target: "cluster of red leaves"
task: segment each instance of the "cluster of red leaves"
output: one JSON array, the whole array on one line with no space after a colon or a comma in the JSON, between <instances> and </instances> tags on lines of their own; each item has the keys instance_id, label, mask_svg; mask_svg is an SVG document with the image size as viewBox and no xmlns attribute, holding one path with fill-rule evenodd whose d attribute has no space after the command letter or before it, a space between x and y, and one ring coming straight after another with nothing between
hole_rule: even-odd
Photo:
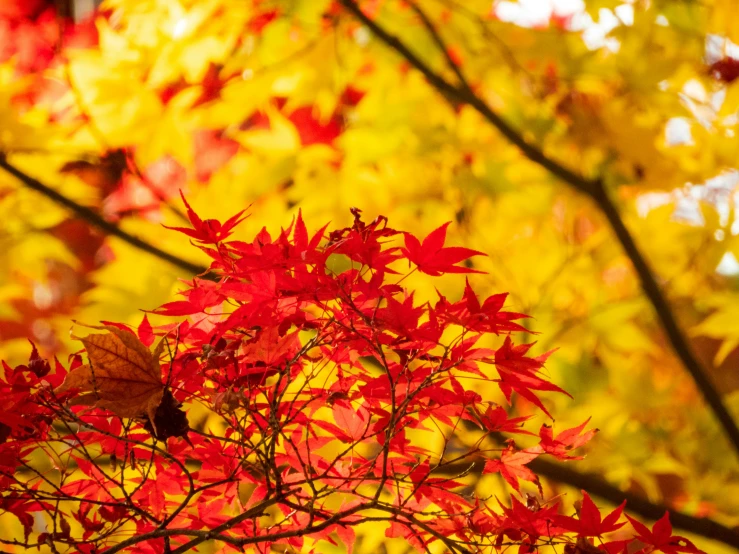
<instances>
[{"instance_id":1,"label":"cluster of red leaves","mask_svg":"<svg viewBox=\"0 0 739 554\"><path fill-rule=\"evenodd\" d=\"M2 361L2 379L0 379L0 513L6 512L15 515L23 526L26 541L32 530L34 522L33 513L47 509L47 505L40 499L28 496L17 490L13 490L14 474L22 460L33 453L36 443L47 439L49 427L54 418L54 411L38 399L43 378L51 382L59 381L65 372L57 362L57 372L50 375L50 363L40 357L34 343L28 364L12 368Z\"/></svg>"},{"instance_id":2,"label":"cluster of red leaves","mask_svg":"<svg viewBox=\"0 0 739 554\"><path fill-rule=\"evenodd\" d=\"M0 4L0 62L12 61L16 71L20 74L28 74L37 73L45 69L54 62L61 47L90 47L97 43L97 32L91 20L85 21L75 24L68 15L56 9L64 3L52 0L3 0Z\"/></svg>"},{"instance_id":3,"label":"cluster of red leaves","mask_svg":"<svg viewBox=\"0 0 739 554\"><path fill-rule=\"evenodd\" d=\"M55 50L61 37L64 22L60 21L53 2L46 0L26 0L12 1L0 3L0 61L14 60L18 72L29 73L45 68L55 56Z\"/></svg>"},{"instance_id":4,"label":"cluster of red leaves","mask_svg":"<svg viewBox=\"0 0 739 554\"><path fill-rule=\"evenodd\" d=\"M27 547L47 542L73 544L78 551L183 552L208 539L236 548L303 548L306 538L344 543L351 553L358 524L384 522L387 537L401 537L422 551L438 540L455 553L502 550L517 544L519 553L533 552L543 545L565 545L568 553L603 552L700 552L684 538L673 536L666 517L651 530L633 521L639 539L620 529L622 506L604 518L586 494L577 515L562 515L559 505L530 495L510 497L510 506L470 495L467 468L483 459L485 473L498 473L520 494L520 481L539 482L526 464L542 454L565 460L594 434L582 425L555 434L548 425L541 426L537 445L520 450L510 438L504 448L487 438L500 433L534 435L521 427L528 417L512 417L506 408L481 397L476 383L495 382L508 400L515 391L546 412L538 392L560 390L540 374L547 355L528 357L529 345L515 345L510 335L520 332L523 315L503 310L505 295L494 295L480 302L468 282L462 299L419 303L401 284L410 269L431 275L473 272L459 263L480 252L445 245L446 224L422 240L390 228L382 216L367 224L356 209L352 227L310 234L300 216L274 238L265 228L250 242L228 240L242 213L223 223L201 218L187 205L191 228L180 229L213 259L208 278L194 278L182 293L183 299L163 305L157 313L177 317L179 322L152 329L146 318L136 331L113 325L134 335L125 342L147 348L159 334L167 344L161 366L168 389L154 425L163 430L172 406L209 414L208 425L178 420L164 447L151 436L152 424L146 413L127 421L103 409L66 404L73 391L58 398L53 391L67 373L58 363L54 372L34 353L28 366L4 370L2 412L0 419L1 510L13 513L24 523L26 537L12 540ZM48 480L32 453L40 448L57 461L59 480ZM33 514L41 512L51 523L31 542ZM470 447L455 432L461 429L480 438ZM601 538L610 532L622 533L615 541ZM433 449L434 436L444 444Z\"/></svg>"}]
</instances>

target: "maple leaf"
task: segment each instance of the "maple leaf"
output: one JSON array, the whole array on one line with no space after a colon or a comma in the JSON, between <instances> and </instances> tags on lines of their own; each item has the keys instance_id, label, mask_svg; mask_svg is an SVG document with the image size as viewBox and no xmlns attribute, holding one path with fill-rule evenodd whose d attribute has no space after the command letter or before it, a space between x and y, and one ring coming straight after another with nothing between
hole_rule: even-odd
<instances>
[{"instance_id":1,"label":"maple leaf","mask_svg":"<svg viewBox=\"0 0 739 554\"><path fill-rule=\"evenodd\" d=\"M492 332L496 333L518 331L528 331L522 326L511 320L527 318L525 314L501 311L507 297L507 293L496 294L489 297L481 304L467 279L462 301L458 303L466 308L467 314L461 321L467 328L480 332Z\"/></svg>"},{"instance_id":2,"label":"maple leaf","mask_svg":"<svg viewBox=\"0 0 739 554\"><path fill-rule=\"evenodd\" d=\"M409 337L414 335L419 326L418 322L425 309L421 306L417 307L413 306L414 299L412 293L404 299L402 303L393 298L387 298L387 307L378 310L377 315L378 320L387 325L388 329L400 335Z\"/></svg>"},{"instance_id":3,"label":"maple leaf","mask_svg":"<svg viewBox=\"0 0 739 554\"><path fill-rule=\"evenodd\" d=\"M203 130L196 133L194 138L195 160L195 176L198 181L203 182L208 182L214 173L231 159L238 152L239 145L234 141L213 130Z\"/></svg>"},{"instance_id":4,"label":"maple leaf","mask_svg":"<svg viewBox=\"0 0 739 554\"><path fill-rule=\"evenodd\" d=\"M560 392L569 395L566 391L535 374L542 367L544 362L551 353L549 352L533 358L525 356L532 344L514 345L509 336L507 336L503 345L495 351L494 362L501 378L500 387L506 398L510 402L512 392L514 391L533 403L551 418L551 414L532 390Z\"/></svg>"},{"instance_id":5,"label":"maple leaf","mask_svg":"<svg viewBox=\"0 0 739 554\"><path fill-rule=\"evenodd\" d=\"M260 332L257 337L243 348L242 356L245 361L250 364L256 364L260 363L265 366L277 366L283 364L292 357L293 357L299 346L299 339L296 333L292 333L281 336L277 327L271 327Z\"/></svg>"},{"instance_id":6,"label":"maple leaf","mask_svg":"<svg viewBox=\"0 0 739 554\"><path fill-rule=\"evenodd\" d=\"M578 519L564 516L560 516L556 519L557 524L570 531L577 532L579 536L592 537L598 537L604 534L617 530L623 526L625 522L618 523L627 501L623 501L620 505L604 518L602 518L600 512L592 500L586 492L582 491L583 496Z\"/></svg>"},{"instance_id":7,"label":"maple leaf","mask_svg":"<svg viewBox=\"0 0 739 554\"><path fill-rule=\"evenodd\" d=\"M654 523L651 531L643 524L627 515L626 516L638 534L638 539L647 545L654 548L648 550L644 549L638 552L645 554L656 551L663 552L667 554L678 553L686 553L705 554L688 540L683 537L672 534L672 526L669 519L669 512L665 512L664 516Z\"/></svg>"},{"instance_id":8,"label":"maple leaf","mask_svg":"<svg viewBox=\"0 0 739 554\"><path fill-rule=\"evenodd\" d=\"M598 429L593 429L584 433L581 433L590 420L589 418L579 426L561 432L554 438L551 426L543 424L540 430L540 442L539 446L543 451L553 455L561 460L575 460L582 459L584 456L576 456L568 455L569 451L579 447L587 443L598 431Z\"/></svg>"},{"instance_id":9,"label":"maple leaf","mask_svg":"<svg viewBox=\"0 0 739 554\"><path fill-rule=\"evenodd\" d=\"M343 440L349 439L352 442L357 442L364 438L368 431L370 423L370 415L367 409L362 406L355 408L349 402L342 400L334 402L333 409L334 419L346 437L339 437Z\"/></svg>"},{"instance_id":10,"label":"maple leaf","mask_svg":"<svg viewBox=\"0 0 739 554\"><path fill-rule=\"evenodd\" d=\"M300 138L302 145L306 146L314 144L321 144L332 145L335 139L341 135L343 124L342 118L337 114L332 115L325 123L316 117L316 109L312 106L303 106L298 108L288 115L288 119L294 124Z\"/></svg>"},{"instance_id":11,"label":"maple leaf","mask_svg":"<svg viewBox=\"0 0 739 554\"><path fill-rule=\"evenodd\" d=\"M245 210L240 211L223 223L213 219L202 220L193 210L185 198L183 192L179 193L187 209L187 215L194 229L189 229L181 227L174 227L164 226L165 228L178 231L191 237L200 242L207 243L217 243L222 241L230 236L235 226L242 222L246 217L241 217Z\"/></svg>"},{"instance_id":12,"label":"maple leaf","mask_svg":"<svg viewBox=\"0 0 739 554\"><path fill-rule=\"evenodd\" d=\"M447 222L432 232L421 242L416 237L409 233L403 233L406 247L401 249L402 253L424 273L433 276L438 276L444 273L484 273L480 271L455 265L473 256L484 255L484 253L464 247L444 247L447 228L451 222Z\"/></svg>"},{"instance_id":13,"label":"maple leaf","mask_svg":"<svg viewBox=\"0 0 739 554\"><path fill-rule=\"evenodd\" d=\"M521 425L531 417L527 416L509 418L506 410L499 406L488 406L485 412L481 413L475 405L475 414L478 420L484 429L490 432L505 432L525 434L533 434L528 431L521 429Z\"/></svg>"},{"instance_id":14,"label":"maple leaf","mask_svg":"<svg viewBox=\"0 0 739 554\"><path fill-rule=\"evenodd\" d=\"M402 256L397 252L400 248L393 248L383 249L384 240L399 233L393 229L387 226L387 217L379 216L369 224L362 221L361 216L362 209L350 208L351 213L354 217L354 224L350 227L336 230L329 233L328 242L333 252L344 254L350 258L376 270L391 273L396 273L386 266L398 259Z\"/></svg>"},{"instance_id":15,"label":"maple leaf","mask_svg":"<svg viewBox=\"0 0 739 554\"><path fill-rule=\"evenodd\" d=\"M542 507L536 502L532 503L527 500L525 505L511 494L511 508L506 507L498 500L506 519L499 526L509 534L522 538L525 533L531 541L542 535L552 535L561 531L553 522L557 516L558 504ZM519 552L534 552L531 550L519 550Z\"/></svg>"},{"instance_id":16,"label":"maple leaf","mask_svg":"<svg viewBox=\"0 0 739 554\"><path fill-rule=\"evenodd\" d=\"M535 483L541 492L541 486L537 476L525 465L539 456L539 453L526 450L517 450L511 442L508 442L507 448L503 451L499 460L490 460L486 462L483 472L483 474L498 472L517 492L521 489L517 480L521 479Z\"/></svg>"},{"instance_id":17,"label":"maple leaf","mask_svg":"<svg viewBox=\"0 0 739 554\"><path fill-rule=\"evenodd\" d=\"M151 423L156 436L157 411L164 395L165 387L162 378L159 360L164 344L163 338L152 353L134 334L110 325L89 327L95 329L108 331L104 334L92 334L82 338L74 337L81 341L85 347L90 363L78 367L68 373L63 383L54 390L54 394L61 394L73 389L86 393L72 398L70 405L87 405L111 411L120 417L129 418L140 418L146 416Z\"/></svg>"},{"instance_id":18,"label":"maple leaf","mask_svg":"<svg viewBox=\"0 0 739 554\"><path fill-rule=\"evenodd\" d=\"M169 388L165 388L163 395L154 415L153 420L150 416L145 423L144 428L159 440L165 441L170 437L182 437L189 443L187 435L189 428L189 422L185 413L181 408L182 405L174 398Z\"/></svg>"},{"instance_id":19,"label":"maple leaf","mask_svg":"<svg viewBox=\"0 0 739 554\"><path fill-rule=\"evenodd\" d=\"M74 175L87 184L96 189L101 199L107 197L117 186L127 168L126 152L120 148L104 153L97 161L77 160L66 163L59 169L60 173Z\"/></svg>"}]
</instances>

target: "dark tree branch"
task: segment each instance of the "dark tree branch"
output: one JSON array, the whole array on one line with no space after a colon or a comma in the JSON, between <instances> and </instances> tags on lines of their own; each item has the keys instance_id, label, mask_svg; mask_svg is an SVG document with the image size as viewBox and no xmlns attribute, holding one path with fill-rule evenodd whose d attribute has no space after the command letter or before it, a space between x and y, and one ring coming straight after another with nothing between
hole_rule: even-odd
<instances>
[{"instance_id":1,"label":"dark tree branch","mask_svg":"<svg viewBox=\"0 0 739 554\"><path fill-rule=\"evenodd\" d=\"M617 505L626 500L626 510L641 517L652 520L657 520L663 516L665 512L669 512L673 527L739 549L739 530L730 528L710 519L695 517L673 509L664 504L654 503L634 493L625 492L605 481L597 474L580 472L562 464L551 462L537 458L526 465L538 475L559 483L567 485L577 489L584 490L607 501L612 504ZM434 474L455 477L471 473L479 475L485 466L483 460L472 463L458 463L443 465Z\"/></svg>"},{"instance_id":2,"label":"dark tree branch","mask_svg":"<svg viewBox=\"0 0 739 554\"><path fill-rule=\"evenodd\" d=\"M598 183L591 195L605 216L640 278L642 288L658 315L661 324L675 352L691 376L719 421L735 450L739 453L739 428L723 402L721 397L692 350L666 298L663 294L647 262L639 249L605 188L601 183Z\"/></svg>"},{"instance_id":3,"label":"dark tree branch","mask_svg":"<svg viewBox=\"0 0 739 554\"><path fill-rule=\"evenodd\" d=\"M632 263L647 297L651 303L674 351L689 373L722 427L736 454L739 455L739 428L723 402L721 397L692 350L687 338L677 323L677 319L659 286L647 262L621 218L615 205L607 193L601 181L584 177L549 157L537 147L529 143L518 131L495 112L469 87L462 84L458 87L450 83L416 55L399 39L390 33L365 14L354 0L338 0L344 7L379 39L424 75L429 83L448 99L471 106L505 137L521 151L523 155L575 189L591 198L603 213ZM437 32L434 39L446 51Z\"/></svg>"},{"instance_id":4,"label":"dark tree branch","mask_svg":"<svg viewBox=\"0 0 739 554\"><path fill-rule=\"evenodd\" d=\"M606 482L599 475L578 472L563 465L540 459L536 459L529 463L528 467L538 474L558 482L570 485L587 491L613 504L620 504L623 500L627 501L626 510L650 520L657 520L663 516L665 512L669 512L672 525L677 528L723 543L739 550L739 532L707 518L699 518L672 509L665 505L653 503L638 495L622 491L616 487Z\"/></svg>"},{"instance_id":5,"label":"dark tree branch","mask_svg":"<svg viewBox=\"0 0 739 554\"><path fill-rule=\"evenodd\" d=\"M449 68L454 72L459 82L459 86L466 90L471 89L468 82L461 69L452 57L447 46L428 15L420 7L416 2L407 2L411 9L415 12L443 55Z\"/></svg>"},{"instance_id":6,"label":"dark tree branch","mask_svg":"<svg viewBox=\"0 0 739 554\"><path fill-rule=\"evenodd\" d=\"M138 249L154 256L192 274L199 275L206 272L208 269L164 251L157 247L121 229L116 225L106 220L96 212L89 208L78 203L23 172L8 162L5 156L0 153L0 167L19 180L27 187L38 192L58 204L68 209L81 219L105 233L119 238Z\"/></svg>"},{"instance_id":7,"label":"dark tree branch","mask_svg":"<svg viewBox=\"0 0 739 554\"><path fill-rule=\"evenodd\" d=\"M546 169L557 177L567 182L581 192L587 192L594 182L579 175L548 157L536 147L530 144L509 124L469 89L461 89L450 83L432 69L395 36L391 34L364 13L354 0L338 0L342 5L377 36L383 42L398 53L415 68L423 74L431 85L446 96L456 101L472 106L502 134L512 143L520 149L524 156Z\"/></svg>"},{"instance_id":8,"label":"dark tree branch","mask_svg":"<svg viewBox=\"0 0 739 554\"><path fill-rule=\"evenodd\" d=\"M639 495L624 491L610 484L597 474L578 471L572 468L573 463L568 464L548 461L538 456L526 465L537 474L553 481L586 491L602 498L615 505L627 501L626 510L647 519L658 520L666 512L670 512L670 520L674 527L727 545L739 549L739 528L730 528L708 518L700 518L686 514L661 503L654 503ZM478 460L463 462L453 461L438 467L435 473L456 479L461 475L473 473L479 476L484 468L485 460ZM499 447L503 447L509 437L500 433L490 433L486 435ZM474 430L475 426L468 423L464 426L469 430Z\"/></svg>"}]
</instances>

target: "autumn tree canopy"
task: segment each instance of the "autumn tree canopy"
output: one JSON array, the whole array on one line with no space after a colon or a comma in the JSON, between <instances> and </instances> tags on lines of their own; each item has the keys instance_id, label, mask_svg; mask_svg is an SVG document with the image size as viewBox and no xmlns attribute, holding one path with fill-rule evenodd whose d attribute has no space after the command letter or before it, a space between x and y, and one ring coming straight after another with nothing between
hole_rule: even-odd
<instances>
[{"instance_id":1,"label":"autumn tree canopy","mask_svg":"<svg viewBox=\"0 0 739 554\"><path fill-rule=\"evenodd\" d=\"M739 548L739 317L736 203L739 108L739 37L731 0L669 1L506 2L441 0L108 0L87 15L73 2L11 0L0 4L0 205L2 216L0 339L0 543L6 551L87 552L183 552L188 549L343 552L409 551L734 552Z\"/></svg>"}]
</instances>

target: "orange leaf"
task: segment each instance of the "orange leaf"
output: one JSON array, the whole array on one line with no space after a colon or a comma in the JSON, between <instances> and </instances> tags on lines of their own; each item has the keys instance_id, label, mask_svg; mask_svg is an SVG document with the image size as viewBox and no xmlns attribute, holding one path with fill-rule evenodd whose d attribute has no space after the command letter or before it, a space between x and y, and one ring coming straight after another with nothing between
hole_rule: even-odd
<instances>
[{"instance_id":1,"label":"orange leaf","mask_svg":"<svg viewBox=\"0 0 739 554\"><path fill-rule=\"evenodd\" d=\"M161 340L153 353L132 333L107 325L99 327L91 326L91 328L109 331L104 334L92 334L78 339L84 344L90 363L79 367L69 373L62 384L54 392L59 395L73 388L86 393L74 398L70 403L74 405L87 405L108 410L121 417L136 418L147 416L153 424L157 409L161 402L165 387L162 380L159 358L164 344Z\"/></svg>"},{"instance_id":2,"label":"orange leaf","mask_svg":"<svg viewBox=\"0 0 739 554\"><path fill-rule=\"evenodd\" d=\"M518 480L521 479L535 483L541 492L541 486L537 477L526 465L534 459L539 456L539 453L526 450L516 450L512 442L509 442L505 450L504 449L499 460L489 460L486 464L483 471L484 474L498 472L516 491L520 491Z\"/></svg>"}]
</instances>

